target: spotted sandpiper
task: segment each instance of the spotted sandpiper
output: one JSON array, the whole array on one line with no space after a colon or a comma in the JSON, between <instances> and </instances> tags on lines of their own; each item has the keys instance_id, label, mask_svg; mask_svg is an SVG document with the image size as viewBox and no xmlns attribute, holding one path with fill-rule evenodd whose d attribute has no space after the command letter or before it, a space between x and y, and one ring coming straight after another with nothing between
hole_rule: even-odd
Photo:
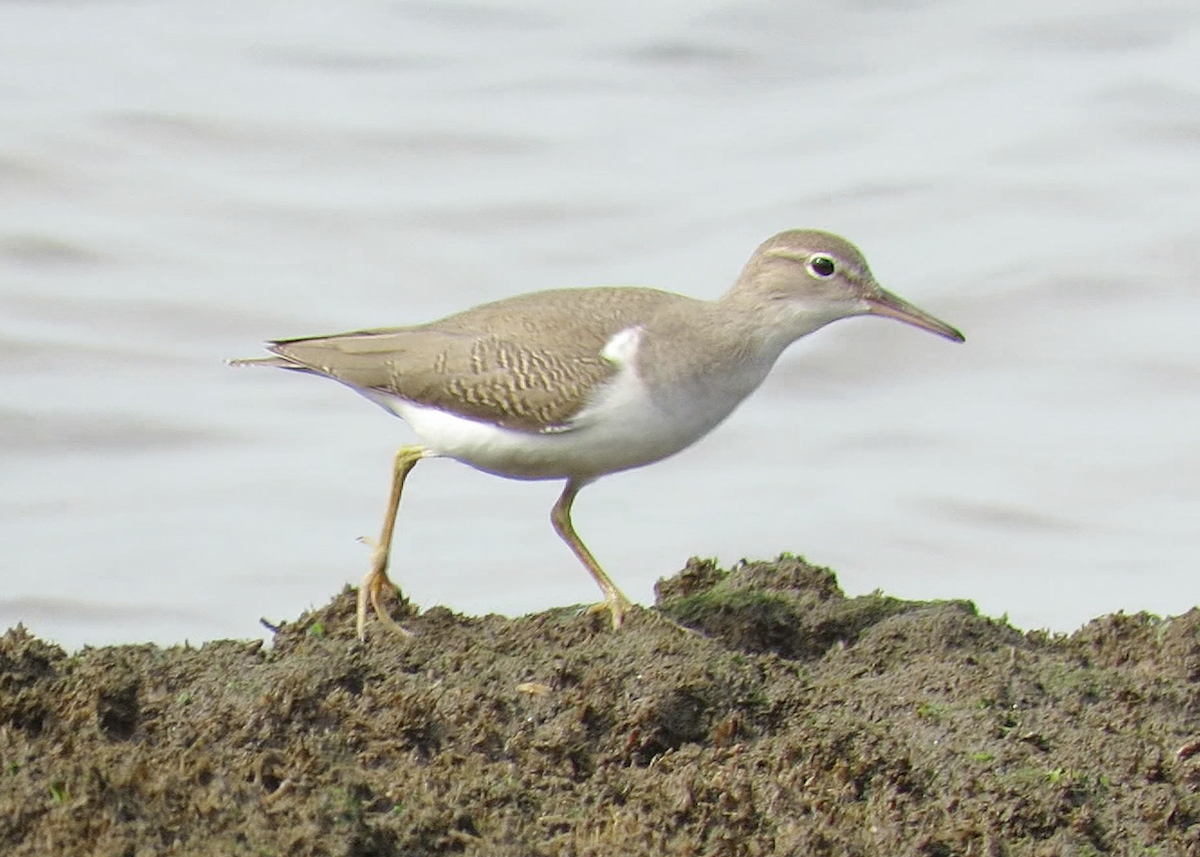
<instances>
[{"instance_id":1,"label":"spotted sandpiper","mask_svg":"<svg viewBox=\"0 0 1200 857\"><path fill-rule=\"evenodd\" d=\"M605 599L593 609L609 611L613 627L619 627L631 602L610 579L575 532L570 511L580 489L604 475L649 464L679 452L711 431L763 382L781 352L795 340L837 319L868 314L891 317L961 343L961 332L884 289L874 279L861 252L847 240L826 232L794 229L773 236L758 247L731 288L719 300L707 301L649 288L602 287L534 292L484 304L427 324L268 342L273 357L232 362L275 366L338 380L407 422L423 443L401 448L395 457L391 490L382 531L358 596L357 631L364 638L368 598L383 623L406 634L379 603L382 592L394 586L387 574L391 541L404 481L416 462L441 455L506 478L566 481L551 514L551 523L601 588Z\"/></svg>"}]
</instances>

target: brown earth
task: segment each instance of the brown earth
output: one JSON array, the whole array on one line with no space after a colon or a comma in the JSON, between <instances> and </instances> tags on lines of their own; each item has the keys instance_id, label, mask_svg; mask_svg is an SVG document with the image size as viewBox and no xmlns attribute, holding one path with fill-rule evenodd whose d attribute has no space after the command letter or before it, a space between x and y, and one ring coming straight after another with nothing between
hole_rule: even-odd
<instances>
[{"instance_id":1,"label":"brown earth","mask_svg":"<svg viewBox=\"0 0 1200 857\"><path fill-rule=\"evenodd\" d=\"M87 649L71 656L16 627L0 639L0 854L7 855L522 855L1001 855L1200 854L1200 612L1167 619L1138 615L1103 616L1069 637L1021 632L960 602L913 603L877 594L846 600L831 573L786 555L773 563L744 563L727 572L698 560L660 587L656 610L636 610L618 633L596 616L565 609L519 618L459 616L439 607L405 621L414 635L404 639L375 625L366 645L354 641L354 592L279 629L272 646L223 640L196 648L137 645Z\"/></svg>"}]
</instances>

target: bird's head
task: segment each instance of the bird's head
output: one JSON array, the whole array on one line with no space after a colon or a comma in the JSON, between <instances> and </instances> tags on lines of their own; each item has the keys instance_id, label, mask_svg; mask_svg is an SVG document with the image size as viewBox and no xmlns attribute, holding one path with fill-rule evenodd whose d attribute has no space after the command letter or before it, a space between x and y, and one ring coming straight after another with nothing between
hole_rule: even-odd
<instances>
[{"instance_id":1,"label":"bird's head","mask_svg":"<svg viewBox=\"0 0 1200 857\"><path fill-rule=\"evenodd\" d=\"M791 230L777 234L760 245L747 263L738 281L724 299L739 301L750 299L762 312L774 317L775 324L788 326L794 339L835 320L857 315L880 315L898 320L958 342L964 341L963 335L956 329L880 286L872 274L861 251L850 242L834 234L815 230Z\"/></svg>"}]
</instances>

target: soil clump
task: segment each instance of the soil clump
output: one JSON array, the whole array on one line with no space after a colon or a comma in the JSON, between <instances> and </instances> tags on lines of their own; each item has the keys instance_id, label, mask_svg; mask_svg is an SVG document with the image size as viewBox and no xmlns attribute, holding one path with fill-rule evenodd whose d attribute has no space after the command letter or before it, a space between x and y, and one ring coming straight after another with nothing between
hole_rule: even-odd
<instances>
[{"instance_id":1,"label":"soil clump","mask_svg":"<svg viewBox=\"0 0 1200 857\"><path fill-rule=\"evenodd\" d=\"M978 614L970 602L908 602L878 594L846 599L831 572L787 555L724 570L698 559L658 587L655 609L635 609L616 633L602 617L567 608L518 618L461 616L441 607L403 620L413 635L404 639L372 621L365 645L354 638L354 591L279 628L271 645L221 640L196 648L129 645L65 652L17 627L0 637L0 855L166 855L532 855L1007 855L1200 854L1200 611L1165 619L1143 614L1102 616L1070 636L1022 631Z\"/></svg>"}]
</instances>

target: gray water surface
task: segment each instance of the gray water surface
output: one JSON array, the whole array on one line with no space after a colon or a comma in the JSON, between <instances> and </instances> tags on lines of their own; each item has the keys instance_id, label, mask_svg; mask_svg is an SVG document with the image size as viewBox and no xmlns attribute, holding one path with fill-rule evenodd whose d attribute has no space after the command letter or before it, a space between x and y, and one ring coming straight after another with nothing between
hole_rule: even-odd
<instances>
[{"instance_id":1,"label":"gray water surface","mask_svg":"<svg viewBox=\"0 0 1200 857\"><path fill-rule=\"evenodd\" d=\"M793 346L762 390L710 437L674 459L590 486L576 503L576 526L615 579L638 601L694 553L732 561L791 551L835 568L846 591L967 599L1020 625L1065 630L1113 609L1181 613L1200 599L1200 336L1200 7L1194 2L1010 3L1003 9L944 3L686 2L582 4L530 1L516 4L406 3L0 3L0 626L20 622L66 645L258 636L258 618L289 619L362 576L370 553L355 537L377 535L393 449L414 439L404 425L336 384L279 372L228 369L225 357L257 356L261 339L415 322L528 289L604 283L646 284L712 298L724 291L758 241L783 228L810 226L841 232L863 247L880 282L965 331L962 347L879 318L841 322ZM597 598L596 590L547 523L558 484L502 481L449 461L423 462L409 482L393 557L395 576L419 604L511 614Z\"/></svg>"}]
</instances>

